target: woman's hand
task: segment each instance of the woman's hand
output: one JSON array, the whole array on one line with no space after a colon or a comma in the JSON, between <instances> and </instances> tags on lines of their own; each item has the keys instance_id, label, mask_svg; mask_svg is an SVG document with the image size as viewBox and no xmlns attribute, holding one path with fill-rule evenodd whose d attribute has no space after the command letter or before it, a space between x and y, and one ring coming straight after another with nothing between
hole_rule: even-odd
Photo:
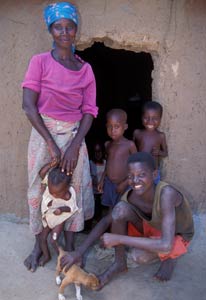
<instances>
[{"instance_id":1,"label":"woman's hand","mask_svg":"<svg viewBox=\"0 0 206 300\"><path fill-rule=\"evenodd\" d=\"M62 172L67 171L65 172L69 175L73 173L75 168L76 168L77 163L79 154L79 149L80 147L75 144L71 144L67 149L65 152L60 164L60 166L62 170Z\"/></svg>"},{"instance_id":2,"label":"woman's hand","mask_svg":"<svg viewBox=\"0 0 206 300\"><path fill-rule=\"evenodd\" d=\"M51 162L52 166L56 166L60 163L61 157L61 152L57 145L56 144L53 139L49 139L48 141L47 139L47 144L49 153L51 157Z\"/></svg>"}]
</instances>

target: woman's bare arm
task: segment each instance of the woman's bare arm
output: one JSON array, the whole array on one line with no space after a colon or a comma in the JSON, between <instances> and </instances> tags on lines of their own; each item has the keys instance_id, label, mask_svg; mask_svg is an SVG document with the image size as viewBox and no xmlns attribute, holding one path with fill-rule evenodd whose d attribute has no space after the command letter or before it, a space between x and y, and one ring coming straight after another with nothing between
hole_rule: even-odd
<instances>
[{"instance_id":1,"label":"woman's bare arm","mask_svg":"<svg viewBox=\"0 0 206 300\"><path fill-rule=\"evenodd\" d=\"M30 89L24 87L23 92L23 102L22 107L25 112L27 117L31 123L34 128L36 129L46 142L48 146L48 150L51 156L52 160L56 159L56 160L60 161L61 154L59 149L53 139L50 133L44 124L44 123L37 109L37 103L39 95L38 93Z\"/></svg>"}]
</instances>

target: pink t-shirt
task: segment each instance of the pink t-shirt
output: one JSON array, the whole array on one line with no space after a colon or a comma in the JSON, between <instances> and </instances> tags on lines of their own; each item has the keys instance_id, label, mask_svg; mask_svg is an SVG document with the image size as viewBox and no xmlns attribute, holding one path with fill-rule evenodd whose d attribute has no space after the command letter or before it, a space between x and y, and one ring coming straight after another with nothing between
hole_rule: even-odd
<instances>
[{"instance_id":1,"label":"pink t-shirt","mask_svg":"<svg viewBox=\"0 0 206 300\"><path fill-rule=\"evenodd\" d=\"M79 71L69 70L55 60L49 52L35 55L31 58L22 86L30 89L40 94L39 95L37 105L39 113L44 114L58 120L75 122L81 120L82 116L87 113L92 115L96 118L98 110L96 103L96 84L94 75L90 64L85 62L81 69Z\"/></svg>"}]
</instances>

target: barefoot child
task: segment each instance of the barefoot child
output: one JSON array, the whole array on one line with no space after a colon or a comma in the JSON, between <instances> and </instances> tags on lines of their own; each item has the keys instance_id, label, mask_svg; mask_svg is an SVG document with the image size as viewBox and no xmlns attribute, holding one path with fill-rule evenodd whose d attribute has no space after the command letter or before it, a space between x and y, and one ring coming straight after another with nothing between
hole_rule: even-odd
<instances>
[{"instance_id":1,"label":"barefoot child","mask_svg":"<svg viewBox=\"0 0 206 300\"><path fill-rule=\"evenodd\" d=\"M93 186L93 190L95 202L95 211L94 218L97 222L101 219L103 206L102 208L101 203L102 191L99 191L98 188L99 183L105 170L106 160L104 159L104 155L103 146L99 141L94 144L92 156L90 162L90 169L92 180Z\"/></svg>"},{"instance_id":2,"label":"barefoot child","mask_svg":"<svg viewBox=\"0 0 206 300\"><path fill-rule=\"evenodd\" d=\"M160 179L160 164L161 158L167 157L168 153L166 139L165 134L157 129L160 125L163 109L161 105L157 102L153 101L149 101L144 104L142 112L142 123L145 129L136 129L133 134L133 139L137 147L138 151L144 152L148 152L152 154L155 160L157 171L158 169L157 177L154 179L157 184Z\"/></svg>"},{"instance_id":3,"label":"barefoot child","mask_svg":"<svg viewBox=\"0 0 206 300\"><path fill-rule=\"evenodd\" d=\"M100 181L99 187L98 187L101 192L103 188L102 204L109 207L110 209L114 207L119 200L122 194L125 190L127 186L127 160L130 154L137 152L134 142L125 138L124 135L125 130L128 128L127 121L127 115L125 111L121 109L113 109L108 112L106 117L107 121L106 126L108 135L112 140L105 142L106 158L106 164L105 171Z\"/></svg>"},{"instance_id":4,"label":"barefoot child","mask_svg":"<svg viewBox=\"0 0 206 300\"><path fill-rule=\"evenodd\" d=\"M100 286L103 287L114 275L127 269L125 254L125 246L132 247L131 257L138 263L145 263L150 262L159 258L161 262L159 269L154 277L161 281L166 281L170 279L178 257L187 252L188 246L194 234L194 228L192 214L188 202L183 194L175 188L167 183L161 181L155 186L154 179L156 175L154 158L149 153L143 152L139 152L130 156L128 160L128 181L131 189L122 196L121 201L114 207L112 214L112 233L105 233L102 238L103 243L105 247L115 247L115 261L103 274L99 276L101 282ZM127 235L127 229L130 236Z\"/></svg>"},{"instance_id":5,"label":"barefoot child","mask_svg":"<svg viewBox=\"0 0 206 300\"><path fill-rule=\"evenodd\" d=\"M47 262L50 260L50 255L47 242L47 238L49 233L51 232L51 240L52 244L57 252L58 254L57 246L56 244L61 233L64 228L65 221L72 217L78 210L76 199L76 194L74 189L71 185L71 176L66 175L59 167L51 168L53 164L48 163L40 170L39 175L43 180L41 185L45 185L45 190L43 194L42 202L41 206L43 229L40 243L43 254L43 256L41 257L39 265L43 266Z\"/></svg>"},{"instance_id":6,"label":"barefoot child","mask_svg":"<svg viewBox=\"0 0 206 300\"><path fill-rule=\"evenodd\" d=\"M88 236L80 246L77 250L64 256L61 261L61 265L63 268L66 264L68 269L72 264L81 261L83 255L88 248L90 246L108 229L111 224L111 213L112 209L120 199L121 195L125 190L128 186L127 177L127 160L129 156L137 151L136 147L133 141L129 140L124 137L124 133L128 126L127 123L127 115L125 111L121 109L113 109L108 112L106 117L107 121L106 125L108 134L112 141L107 141L105 145L107 157L106 158L106 167L99 186L99 191L103 191L103 195L102 204L109 207L109 213L100 220L92 230Z\"/></svg>"}]
</instances>

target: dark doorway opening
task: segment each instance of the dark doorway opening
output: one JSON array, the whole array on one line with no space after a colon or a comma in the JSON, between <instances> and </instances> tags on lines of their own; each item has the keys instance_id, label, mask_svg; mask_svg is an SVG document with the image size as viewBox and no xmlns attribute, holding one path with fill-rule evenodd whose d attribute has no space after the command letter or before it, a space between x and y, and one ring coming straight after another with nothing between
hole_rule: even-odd
<instances>
[{"instance_id":1,"label":"dark doorway opening","mask_svg":"<svg viewBox=\"0 0 206 300\"><path fill-rule=\"evenodd\" d=\"M99 108L99 113L97 119L94 120L92 127L87 137L87 143L89 147L96 140L102 140L103 142L108 139L105 127L105 116L107 111L113 108L122 108L128 113L128 130L124 133L127 138L131 139L134 129L141 128L141 106L146 101L151 100L152 96L152 79L151 75L153 68L153 62L150 54L144 52L136 53L132 51L123 50L123 49L118 50L107 47L103 43L95 42L92 47L88 48L83 51L76 51L80 57L91 64L95 75L97 87L97 104Z\"/></svg>"}]
</instances>

